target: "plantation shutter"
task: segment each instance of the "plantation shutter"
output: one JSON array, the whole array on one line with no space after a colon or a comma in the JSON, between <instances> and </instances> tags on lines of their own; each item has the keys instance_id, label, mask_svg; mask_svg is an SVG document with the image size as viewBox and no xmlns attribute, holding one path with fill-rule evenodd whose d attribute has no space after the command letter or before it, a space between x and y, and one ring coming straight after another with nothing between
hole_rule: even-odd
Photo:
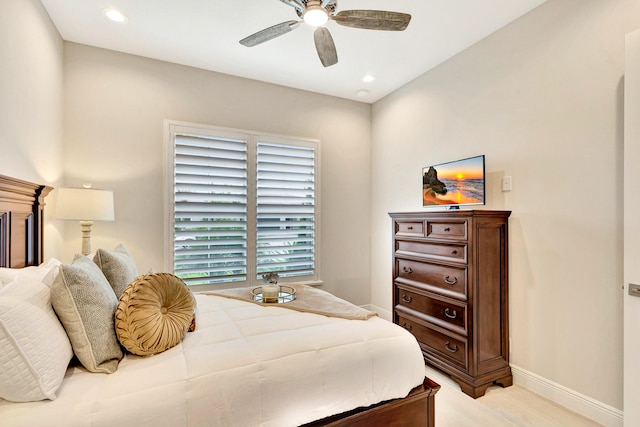
<instances>
[{"instance_id":1,"label":"plantation shutter","mask_svg":"<svg viewBox=\"0 0 640 427\"><path fill-rule=\"evenodd\" d=\"M247 168L248 160L246 139L176 135L174 153L174 273L188 284L208 284L226 282L245 281L247 277Z\"/></svg>"},{"instance_id":2,"label":"plantation shutter","mask_svg":"<svg viewBox=\"0 0 640 427\"><path fill-rule=\"evenodd\" d=\"M257 233L256 252L258 277L267 272L277 272L281 278L314 274L315 262L315 160L313 147L300 146L257 141L257 194L256 198L257 214Z\"/></svg>"},{"instance_id":3,"label":"plantation shutter","mask_svg":"<svg viewBox=\"0 0 640 427\"><path fill-rule=\"evenodd\" d=\"M202 127L171 126L171 131L173 165L173 209L170 214L172 219L173 249L172 257L174 273L189 285L210 285L234 283L238 286L255 286L261 284L262 274L275 271L283 281L314 282L318 280L317 264L318 230L317 220L318 200L316 192L317 166L317 142L279 137L253 135L242 131Z\"/></svg>"}]
</instances>

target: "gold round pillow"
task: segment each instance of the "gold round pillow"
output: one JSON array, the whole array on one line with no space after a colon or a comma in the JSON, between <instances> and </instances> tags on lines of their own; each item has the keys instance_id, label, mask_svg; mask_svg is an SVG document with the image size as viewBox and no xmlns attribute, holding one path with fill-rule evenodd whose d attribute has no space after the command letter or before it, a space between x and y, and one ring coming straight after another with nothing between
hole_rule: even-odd
<instances>
[{"instance_id":1,"label":"gold round pillow","mask_svg":"<svg viewBox=\"0 0 640 427\"><path fill-rule=\"evenodd\" d=\"M120 342L127 350L136 355L145 356L162 352L178 344L184 337L194 317L194 299L186 284L180 278L168 273L156 273L142 275L135 279L123 292L116 307L115 318L116 333Z\"/></svg>"}]
</instances>

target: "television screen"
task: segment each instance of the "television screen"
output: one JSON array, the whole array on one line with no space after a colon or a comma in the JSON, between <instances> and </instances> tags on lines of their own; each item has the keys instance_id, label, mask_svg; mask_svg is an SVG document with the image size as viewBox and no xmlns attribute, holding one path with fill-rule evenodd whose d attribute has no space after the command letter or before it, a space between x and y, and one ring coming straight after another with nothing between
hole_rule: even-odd
<instances>
[{"instance_id":1,"label":"television screen","mask_svg":"<svg viewBox=\"0 0 640 427\"><path fill-rule=\"evenodd\" d=\"M485 205L485 182L484 155L425 167L422 172L423 180L423 206L447 206L452 207L468 205Z\"/></svg>"}]
</instances>

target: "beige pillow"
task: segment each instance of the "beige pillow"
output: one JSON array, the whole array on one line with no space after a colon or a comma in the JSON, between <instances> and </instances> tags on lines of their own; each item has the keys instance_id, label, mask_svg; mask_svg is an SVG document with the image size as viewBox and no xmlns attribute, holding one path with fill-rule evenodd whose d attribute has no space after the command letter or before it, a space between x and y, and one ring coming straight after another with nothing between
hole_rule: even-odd
<instances>
[{"instance_id":1,"label":"beige pillow","mask_svg":"<svg viewBox=\"0 0 640 427\"><path fill-rule=\"evenodd\" d=\"M138 275L136 264L132 256L124 246L121 244L116 247L114 251L110 251L103 249L98 249L93 259L94 261L102 271L104 275L113 289L117 298L119 298L124 290Z\"/></svg>"},{"instance_id":2,"label":"beige pillow","mask_svg":"<svg viewBox=\"0 0 640 427\"><path fill-rule=\"evenodd\" d=\"M151 273L137 277L123 292L118 303L115 314L116 334L121 343L127 350L136 355L145 356L162 352L178 344L184 337L194 317L194 299L186 284L180 278L168 273Z\"/></svg>"},{"instance_id":3,"label":"beige pillow","mask_svg":"<svg viewBox=\"0 0 640 427\"><path fill-rule=\"evenodd\" d=\"M114 323L114 314L118 301L113 290L99 268L90 258L80 256L75 259L72 264L62 265L51 287L51 299L53 307L66 331L74 352L84 367L91 372L112 373L116 371L119 362L123 356L121 348L116 337Z\"/></svg>"}]
</instances>

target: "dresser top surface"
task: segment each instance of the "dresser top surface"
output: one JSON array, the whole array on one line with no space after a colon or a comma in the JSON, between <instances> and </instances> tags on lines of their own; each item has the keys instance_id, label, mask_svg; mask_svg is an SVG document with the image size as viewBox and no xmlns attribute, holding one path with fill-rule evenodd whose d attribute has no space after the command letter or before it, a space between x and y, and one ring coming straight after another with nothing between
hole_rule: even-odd
<instances>
[{"instance_id":1,"label":"dresser top surface","mask_svg":"<svg viewBox=\"0 0 640 427\"><path fill-rule=\"evenodd\" d=\"M454 209L452 210L435 210L412 212L389 212L388 215L393 218L417 218L415 219L431 217L468 217L509 217L512 211L498 210L465 209Z\"/></svg>"}]
</instances>

